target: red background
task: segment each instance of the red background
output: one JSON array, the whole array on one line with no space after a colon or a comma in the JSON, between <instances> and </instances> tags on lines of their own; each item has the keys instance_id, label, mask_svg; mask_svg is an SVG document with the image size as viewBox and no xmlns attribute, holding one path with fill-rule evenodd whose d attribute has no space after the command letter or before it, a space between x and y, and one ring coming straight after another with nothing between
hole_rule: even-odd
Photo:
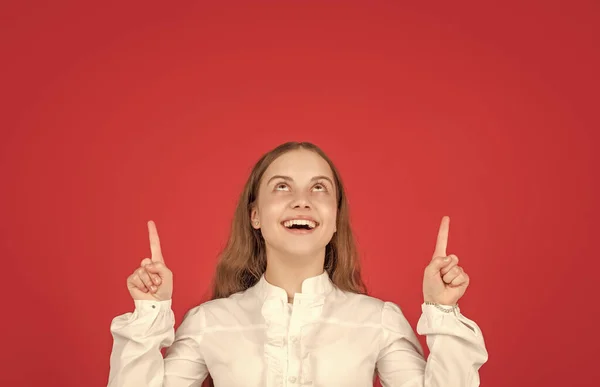
<instances>
[{"instance_id":1,"label":"red background","mask_svg":"<svg viewBox=\"0 0 600 387\"><path fill-rule=\"evenodd\" d=\"M460 306L483 329L491 359L480 371L483 386L592 386L598 355L597 242L599 206L597 173L598 109L598 2L485 2L315 1L205 2L14 2L0 11L2 54L0 249L2 253L2 344L0 384L8 386L106 386L112 340L108 329L112 317L133 310L125 285L126 277L149 252L146 220L156 220L167 264L175 273L174 307L178 325L186 310L206 299L218 252L226 240L234 206L251 166L263 152L287 140L308 140L322 147L336 162L348 187L354 224L363 257L365 278L372 295L399 303L414 327L420 312L422 272L432 253L441 216L451 215L449 253L456 253L473 280Z\"/></svg>"}]
</instances>

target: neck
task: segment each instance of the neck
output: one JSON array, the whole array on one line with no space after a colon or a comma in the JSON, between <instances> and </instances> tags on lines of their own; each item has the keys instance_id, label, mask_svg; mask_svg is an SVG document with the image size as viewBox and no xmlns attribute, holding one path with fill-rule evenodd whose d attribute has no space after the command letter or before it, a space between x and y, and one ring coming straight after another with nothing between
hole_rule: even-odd
<instances>
[{"instance_id":1,"label":"neck","mask_svg":"<svg viewBox=\"0 0 600 387\"><path fill-rule=\"evenodd\" d=\"M302 282L308 278L317 276L323 273L324 269L324 251L319 254L311 256L291 256L275 252L267 251L267 267L265 273L265 279L271 284L285 290L288 296L288 302L293 302L294 294L302 292Z\"/></svg>"}]
</instances>

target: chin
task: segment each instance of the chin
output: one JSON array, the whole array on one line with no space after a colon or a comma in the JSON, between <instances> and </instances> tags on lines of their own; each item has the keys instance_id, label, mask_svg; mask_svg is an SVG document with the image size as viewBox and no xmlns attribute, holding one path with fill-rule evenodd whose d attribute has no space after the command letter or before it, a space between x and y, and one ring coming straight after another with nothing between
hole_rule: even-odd
<instances>
[{"instance_id":1,"label":"chin","mask_svg":"<svg viewBox=\"0 0 600 387\"><path fill-rule=\"evenodd\" d=\"M319 250L299 249L291 249L288 247L285 251L284 249L285 254L296 257L315 257L324 252L324 249Z\"/></svg>"},{"instance_id":2,"label":"chin","mask_svg":"<svg viewBox=\"0 0 600 387\"><path fill-rule=\"evenodd\" d=\"M324 254L325 250L325 246L312 246L306 242L296 241L294 242L290 242L279 245L277 249L284 254L289 256L296 257L316 257Z\"/></svg>"},{"instance_id":3,"label":"chin","mask_svg":"<svg viewBox=\"0 0 600 387\"><path fill-rule=\"evenodd\" d=\"M286 231L283 233L276 232L263 234L267 244L270 248L282 254L297 257L315 257L324 256L326 247L333 235L327 240L322 233L314 233L295 235L289 233ZM326 230L318 230L322 232Z\"/></svg>"}]
</instances>

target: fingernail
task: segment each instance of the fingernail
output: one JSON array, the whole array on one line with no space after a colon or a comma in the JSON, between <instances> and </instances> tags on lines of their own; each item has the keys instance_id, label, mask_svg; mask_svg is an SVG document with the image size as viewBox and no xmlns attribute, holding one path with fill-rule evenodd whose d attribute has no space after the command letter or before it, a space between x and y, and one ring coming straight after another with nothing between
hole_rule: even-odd
<instances>
[{"instance_id":1,"label":"fingernail","mask_svg":"<svg viewBox=\"0 0 600 387\"><path fill-rule=\"evenodd\" d=\"M156 291L157 288L156 287L152 285L151 288L151 289L153 292Z\"/></svg>"},{"instance_id":2,"label":"fingernail","mask_svg":"<svg viewBox=\"0 0 600 387\"><path fill-rule=\"evenodd\" d=\"M449 258L448 256L444 258L443 261L446 262L450 260L450 256Z\"/></svg>"},{"instance_id":3,"label":"fingernail","mask_svg":"<svg viewBox=\"0 0 600 387\"><path fill-rule=\"evenodd\" d=\"M155 277L154 280L155 283L158 284L159 284L160 280L159 282L159 278Z\"/></svg>"}]
</instances>

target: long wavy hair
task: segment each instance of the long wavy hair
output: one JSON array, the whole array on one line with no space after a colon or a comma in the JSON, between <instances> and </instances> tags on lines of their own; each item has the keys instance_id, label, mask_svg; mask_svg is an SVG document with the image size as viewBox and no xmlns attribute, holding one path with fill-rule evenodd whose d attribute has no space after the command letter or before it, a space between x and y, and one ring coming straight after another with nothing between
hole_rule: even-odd
<instances>
[{"instance_id":1,"label":"long wavy hair","mask_svg":"<svg viewBox=\"0 0 600 387\"><path fill-rule=\"evenodd\" d=\"M243 291L256 284L264 273L267 266L265 241L260 231L251 226L251 212L257 202L260 183L265 171L275 159L290 151L302 149L313 151L322 157L329 165L332 171L337 194L337 230L326 247L324 267L333 282L339 289L357 293L366 293L366 289L361 277L360 264L350 222L348 203L340 175L333 163L321 149L312 143L304 142L288 142L277 147L262 156L254 166L237 204L228 241L224 249L220 255L213 280L212 299L225 298L237 292Z\"/></svg>"},{"instance_id":2,"label":"long wavy hair","mask_svg":"<svg viewBox=\"0 0 600 387\"><path fill-rule=\"evenodd\" d=\"M254 166L246 183L235 210L228 241L219 258L212 286L212 299L226 298L235 293L246 290L257 283L266 270L267 262L265 241L260 231L251 226L251 212L257 202L261 180L266 170L275 159L288 152L302 149L315 152L328 163L332 171L337 194L337 230L326 247L324 267L335 286L342 290L362 294L368 293L362 279L359 258L350 222L349 207L344 188L339 172L329 157L317 146L308 142L287 142L273 149L262 156ZM213 387L213 382L209 375L207 385Z\"/></svg>"}]
</instances>

